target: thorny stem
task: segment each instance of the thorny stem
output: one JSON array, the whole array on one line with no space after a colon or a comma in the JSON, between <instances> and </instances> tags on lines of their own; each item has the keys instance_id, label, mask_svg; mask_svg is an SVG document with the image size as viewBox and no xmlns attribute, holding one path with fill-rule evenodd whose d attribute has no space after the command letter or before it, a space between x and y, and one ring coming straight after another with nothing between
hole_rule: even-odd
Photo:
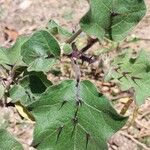
<instances>
[{"instance_id":1,"label":"thorny stem","mask_svg":"<svg viewBox=\"0 0 150 150\"><path fill-rule=\"evenodd\" d=\"M80 81L81 73L79 65L77 61L77 59L78 58L74 57L73 53L71 56L71 60L73 71L74 69L75 76L77 83L77 85ZM78 52L78 50L75 43L71 43L73 44L71 45L73 50L73 52ZM78 56L78 53L77 54Z\"/></svg>"},{"instance_id":2,"label":"thorny stem","mask_svg":"<svg viewBox=\"0 0 150 150\"><path fill-rule=\"evenodd\" d=\"M75 59L71 58L72 65L73 71L74 69L75 76L77 83L76 87L77 86L78 87L80 81L81 75L80 67L79 67L78 63Z\"/></svg>"},{"instance_id":3,"label":"thorny stem","mask_svg":"<svg viewBox=\"0 0 150 150\"><path fill-rule=\"evenodd\" d=\"M71 44L82 32L82 30L80 29L72 35L66 42L66 43Z\"/></svg>"},{"instance_id":4,"label":"thorny stem","mask_svg":"<svg viewBox=\"0 0 150 150\"><path fill-rule=\"evenodd\" d=\"M81 104L81 100L79 95L80 89L79 82L80 84L81 73L79 65L77 61L77 59L72 56L71 58L72 66L73 69L75 74L76 82L76 95L77 105L79 106ZM76 46L74 42L72 45L73 52L74 51L78 51Z\"/></svg>"},{"instance_id":5,"label":"thorny stem","mask_svg":"<svg viewBox=\"0 0 150 150\"><path fill-rule=\"evenodd\" d=\"M94 39L90 38L90 39L87 44L86 46L81 49L81 53L84 53L85 52L90 48L96 43L99 41L98 38Z\"/></svg>"}]
</instances>

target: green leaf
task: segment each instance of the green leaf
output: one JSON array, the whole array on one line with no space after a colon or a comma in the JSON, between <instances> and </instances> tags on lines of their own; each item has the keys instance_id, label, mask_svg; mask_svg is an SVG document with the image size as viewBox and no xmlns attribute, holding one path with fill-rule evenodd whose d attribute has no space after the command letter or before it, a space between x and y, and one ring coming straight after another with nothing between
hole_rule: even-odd
<instances>
[{"instance_id":1,"label":"green leaf","mask_svg":"<svg viewBox=\"0 0 150 150\"><path fill-rule=\"evenodd\" d=\"M6 50L5 48L0 47L0 63L1 65L6 64L10 64L10 61L7 55Z\"/></svg>"},{"instance_id":2,"label":"green leaf","mask_svg":"<svg viewBox=\"0 0 150 150\"><path fill-rule=\"evenodd\" d=\"M58 58L60 55L60 48L58 43L54 37L46 31L42 30L34 33L30 39L25 43L23 45L21 49L22 49L22 53L21 54L25 63L29 65L28 70L29 71L39 71L48 72L54 65L57 62L55 58Z\"/></svg>"},{"instance_id":3,"label":"green leaf","mask_svg":"<svg viewBox=\"0 0 150 150\"><path fill-rule=\"evenodd\" d=\"M146 7L144 1L144 0L95 0L90 0L90 9L85 16L81 19L80 23L82 30L86 32L88 35L92 35L95 36L100 39L104 38L104 36L112 40L117 41L123 40L127 35L129 33L130 33L143 17L145 15L146 11Z\"/></svg>"},{"instance_id":4,"label":"green leaf","mask_svg":"<svg viewBox=\"0 0 150 150\"><path fill-rule=\"evenodd\" d=\"M25 66L25 65L22 60L21 51L21 47L29 38L30 37L20 36L17 40L15 44L10 48L9 47L6 51L6 54L10 62L9 64L11 65L20 66Z\"/></svg>"},{"instance_id":5,"label":"green leaf","mask_svg":"<svg viewBox=\"0 0 150 150\"><path fill-rule=\"evenodd\" d=\"M9 92L10 93L10 97L12 100L11 102L15 103L19 101L25 106L26 106L34 102L39 97L41 93L45 92L46 88L52 85L52 82L48 80L46 75L41 72L29 72L29 73L25 75L23 79L20 81L18 85L14 85Z\"/></svg>"},{"instance_id":6,"label":"green leaf","mask_svg":"<svg viewBox=\"0 0 150 150\"><path fill-rule=\"evenodd\" d=\"M21 47L23 44L24 43L27 41L28 37L20 36L17 40L15 44L12 47L8 48L2 48L1 46L0 51L0 64L6 67L8 66L6 65L15 65L15 67L24 66L25 66L25 65L22 60L22 57L20 53L21 53Z\"/></svg>"},{"instance_id":7,"label":"green leaf","mask_svg":"<svg viewBox=\"0 0 150 150\"><path fill-rule=\"evenodd\" d=\"M98 93L96 87L92 83L88 81L81 81L78 88L76 84L76 81L72 80L68 80L61 83L61 84L49 87L45 93L43 93L39 100L29 106L28 108L33 114L36 120L36 125L34 133L34 140L33 144L37 146L37 149L42 150L48 149L59 150L63 150L67 149L71 150L75 149L80 150L85 150L87 146L87 150L102 150L107 149L107 144L106 142L111 135L112 135L125 125L127 119L117 114L117 113L113 108L109 102L105 97Z\"/></svg>"},{"instance_id":8,"label":"green leaf","mask_svg":"<svg viewBox=\"0 0 150 150\"><path fill-rule=\"evenodd\" d=\"M23 148L21 144L7 131L4 129L0 129L0 149L3 150L23 150Z\"/></svg>"},{"instance_id":9,"label":"green leaf","mask_svg":"<svg viewBox=\"0 0 150 150\"><path fill-rule=\"evenodd\" d=\"M47 25L47 29L49 30L51 34L55 35L58 34L69 37L73 34L62 27L57 23L53 20L50 20Z\"/></svg>"},{"instance_id":10,"label":"green leaf","mask_svg":"<svg viewBox=\"0 0 150 150\"><path fill-rule=\"evenodd\" d=\"M127 90L131 88L133 88L135 92L135 99L137 104L140 105L144 103L145 99L149 97L150 95L150 58L150 53L143 50L138 54L139 55L135 58L133 57L130 51L123 54L114 59L113 66L106 77L107 79L113 78L114 80L115 81L119 83L122 89L123 90Z\"/></svg>"}]
</instances>

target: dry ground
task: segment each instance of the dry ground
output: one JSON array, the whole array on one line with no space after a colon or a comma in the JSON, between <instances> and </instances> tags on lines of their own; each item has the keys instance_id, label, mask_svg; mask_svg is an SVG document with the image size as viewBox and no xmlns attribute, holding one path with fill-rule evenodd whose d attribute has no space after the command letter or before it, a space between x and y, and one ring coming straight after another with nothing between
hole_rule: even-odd
<instances>
[{"instance_id":1,"label":"dry ground","mask_svg":"<svg viewBox=\"0 0 150 150\"><path fill-rule=\"evenodd\" d=\"M0 0L0 45L6 46L10 46L10 41L15 40L18 35L31 33L32 31L45 26L49 19L53 19L59 21L62 26L69 28L70 32L77 29L79 20L88 9L88 4L86 0ZM114 135L109 142L111 150L141 150L150 149L150 102L148 101L144 104L140 108L134 124L126 130L123 130ZM29 146L32 142L33 124L25 120L22 120L14 108L9 108L5 109L0 107L0 120L4 121L9 127L9 129L24 145L24 149L29 150L33 148ZM134 49L139 49L143 48L149 50L150 50L150 0L146 0L147 5L149 8L146 16L134 31L132 34L142 39L137 43L132 43L125 46L129 46ZM134 109L134 105L131 108L132 111ZM128 114L131 114L131 111L129 110ZM120 110L119 106L115 106Z\"/></svg>"}]
</instances>

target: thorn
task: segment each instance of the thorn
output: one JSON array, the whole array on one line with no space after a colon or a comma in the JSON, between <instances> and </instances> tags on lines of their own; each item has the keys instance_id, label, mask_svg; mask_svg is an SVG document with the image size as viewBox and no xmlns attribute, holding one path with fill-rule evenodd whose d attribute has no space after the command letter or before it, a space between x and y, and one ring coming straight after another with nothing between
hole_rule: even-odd
<instances>
[{"instance_id":1,"label":"thorn","mask_svg":"<svg viewBox=\"0 0 150 150\"><path fill-rule=\"evenodd\" d=\"M102 93L98 93L98 96L101 97L104 95Z\"/></svg>"},{"instance_id":2,"label":"thorn","mask_svg":"<svg viewBox=\"0 0 150 150\"><path fill-rule=\"evenodd\" d=\"M25 91L25 92L29 98L30 100L31 98L30 93L27 91Z\"/></svg>"},{"instance_id":3,"label":"thorn","mask_svg":"<svg viewBox=\"0 0 150 150\"><path fill-rule=\"evenodd\" d=\"M78 117L77 116L77 112L78 114L79 107L77 107L77 109L75 113L74 118Z\"/></svg>"},{"instance_id":4,"label":"thorn","mask_svg":"<svg viewBox=\"0 0 150 150\"><path fill-rule=\"evenodd\" d=\"M134 83L138 85L136 81L134 80L141 80L143 78L137 77L132 76L131 78Z\"/></svg>"},{"instance_id":5,"label":"thorn","mask_svg":"<svg viewBox=\"0 0 150 150\"><path fill-rule=\"evenodd\" d=\"M127 75L131 74L131 72L124 72L122 73L123 77L125 77L127 80Z\"/></svg>"},{"instance_id":6,"label":"thorn","mask_svg":"<svg viewBox=\"0 0 150 150\"><path fill-rule=\"evenodd\" d=\"M81 61L82 59L82 63L85 62L86 62L90 64L94 63L96 60L91 58L93 58L93 56L89 57L85 55L82 54L80 57Z\"/></svg>"},{"instance_id":7,"label":"thorn","mask_svg":"<svg viewBox=\"0 0 150 150\"><path fill-rule=\"evenodd\" d=\"M64 126L62 126L58 128L58 133L56 143L58 142L60 135Z\"/></svg>"},{"instance_id":8,"label":"thorn","mask_svg":"<svg viewBox=\"0 0 150 150\"><path fill-rule=\"evenodd\" d=\"M78 107L79 106L82 106L82 100L80 99L78 99L76 103Z\"/></svg>"},{"instance_id":9,"label":"thorn","mask_svg":"<svg viewBox=\"0 0 150 150\"><path fill-rule=\"evenodd\" d=\"M67 102L65 99L62 103L60 109L59 107L59 111Z\"/></svg>"},{"instance_id":10,"label":"thorn","mask_svg":"<svg viewBox=\"0 0 150 150\"><path fill-rule=\"evenodd\" d=\"M121 80L124 76L127 80L128 79L127 76L128 75L132 73L130 72L123 72L121 77L118 78L118 80Z\"/></svg>"},{"instance_id":11,"label":"thorn","mask_svg":"<svg viewBox=\"0 0 150 150\"><path fill-rule=\"evenodd\" d=\"M72 138L77 124L78 122L78 118L76 116L74 119L73 117L73 123L74 125L71 135Z\"/></svg>"},{"instance_id":12,"label":"thorn","mask_svg":"<svg viewBox=\"0 0 150 150\"><path fill-rule=\"evenodd\" d=\"M76 82L77 80L76 87L79 87L80 77L78 75Z\"/></svg>"},{"instance_id":13,"label":"thorn","mask_svg":"<svg viewBox=\"0 0 150 150\"><path fill-rule=\"evenodd\" d=\"M15 66L10 64L9 64L5 64L12 68Z\"/></svg>"},{"instance_id":14,"label":"thorn","mask_svg":"<svg viewBox=\"0 0 150 150\"><path fill-rule=\"evenodd\" d=\"M118 78L119 82L124 76L122 76Z\"/></svg>"},{"instance_id":15,"label":"thorn","mask_svg":"<svg viewBox=\"0 0 150 150\"><path fill-rule=\"evenodd\" d=\"M122 67L119 66L116 68L113 69L118 73L120 72L118 70Z\"/></svg>"},{"instance_id":16,"label":"thorn","mask_svg":"<svg viewBox=\"0 0 150 150\"><path fill-rule=\"evenodd\" d=\"M122 75L125 76L129 74L131 74L131 72L123 72Z\"/></svg>"},{"instance_id":17,"label":"thorn","mask_svg":"<svg viewBox=\"0 0 150 150\"><path fill-rule=\"evenodd\" d=\"M86 133L86 150L88 145L89 142L90 134Z\"/></svg>"},{"instance_id":18,"label":"thorn","mask_svg":"<svg viewBox=\"0 0 150 150\"><path fill-rule=\"evenodd\" d=\"M36 100L36 99L33 95L32 98L35 102Z\"/></svg>"},{"instance_id":19,"label":"thorn","mask_svg":"<svg viewBox=\"0 0 150 150\"><path fill-rule=\"evenodd\" d=\"M119 66L123 64L124 63L118 63Z\"/></svg>"},{"instance_id":20,"label":"thorn","mask_svg":"<svg viewBox=\"0 0 150 150\"><path fill-rule=\"evenodd\" d=\"M114 17L120 15L116 12L111 12L111 17Z\"/></svg>"},{"instance_id":21,"label":"thorn","mask_svg":"<svg viewBox=\"0 0 150 150\"><path fill-rule=\"evenodd\" d=\"M91 64L95 62L95 60L91 58L93 58L93 57L92 55L89 59L89 64Z\"/></svg>"},{"instance_id":22,"label":"thorn","mask_svg":"<svg viewBox=\"0 0 150 150\"><path fill-rule=\"evenodd\" d=\"M32 143L31 146L36 149L37 149L40 144L41 143L36 144Z\"/></svg>"}]
</instances>

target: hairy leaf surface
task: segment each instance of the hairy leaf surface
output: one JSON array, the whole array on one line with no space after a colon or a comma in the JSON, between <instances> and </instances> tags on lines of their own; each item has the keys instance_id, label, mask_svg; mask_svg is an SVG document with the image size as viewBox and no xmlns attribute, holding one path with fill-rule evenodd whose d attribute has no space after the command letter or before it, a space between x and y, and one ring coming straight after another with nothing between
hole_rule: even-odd
<instances>
[{"instance_id":1,"label":"hairy leaf surface","mask_svg":"<svg viewBox=\"0 0 150 150\"><path fill-rule=\"evenodd\" d=\"M136 103L139 105L143 104L146 98L148 98L150 95L150 57L150 53L143 50L138 54L139 55L135 58L133 58L131 52L122 54L114 60L112 69L111 69L106 77L108 78L112 78L117 82L119 83L122 89L123 90L127 90L131 88L133 88L135 92L135 95Z\"/></svg>"},{"instance_id":2,"label":"hairy leaf surface","mask_svg":"<svg viewBox=\"0 0 150 150\"><path fill-rule=\"evenodd\" d=\"M56 62L56 58L60 56L60 48L58 43L54 37L46 31L42 30L34 33L30 39L22 46L22 53L23 61L27 64L29 65L28 70L29 71L39 71L48 72L53 66Z\"/></svg>"},{"instance_id":3,"label":"hairy leaf surface","mask_svg":"<svg viewBox=\"0 0 150 150\"><path fill-rule=\"evenodd\" d=\"M143 17L144 16L146 11L146 7L144 1L145 0L90 0L90 9L85 16L81 19L80 23L81 27L87 34L95 36L100 39L104 37L105 36L110 39L115 41L119 41L124 39L127 35L139 22Z\"/></svg>"},{"instance_id":4,"label":"hairy leaf surface","mask_svg":"<svg viewBox=\"0 0 150 150\"><path fill-rule=\"evenodd\" d=\"M3 150L23 150L23 148L21 144L7 131L4 129L0 129L0 149Z\"/></svg>"},{"instance_id":5,"label":"hairy leaf surface","mask_svg":"<svg viewBox=\"0 0 150 150\"><path fill-rule=\"evenodd\" d=\"M82 81L77 87L76 81L72 80L67 80L58 85L50 87L40 98L39 100L29 106L28 109L32 112L35 117L37 123L35 128L34 135L34 145L36 145L39 150L51 149L52 150L76 150L74 149L81 150L85 150L86 148L89 150L102 150L107 149L107 144L106 142L111 135L118 131L121 127L125 125L127 119L117 114L117 113L113 108L109 102L105 97L98 93L96 88L91 82L87 81Z\"/></svg>"}]
</instances>

